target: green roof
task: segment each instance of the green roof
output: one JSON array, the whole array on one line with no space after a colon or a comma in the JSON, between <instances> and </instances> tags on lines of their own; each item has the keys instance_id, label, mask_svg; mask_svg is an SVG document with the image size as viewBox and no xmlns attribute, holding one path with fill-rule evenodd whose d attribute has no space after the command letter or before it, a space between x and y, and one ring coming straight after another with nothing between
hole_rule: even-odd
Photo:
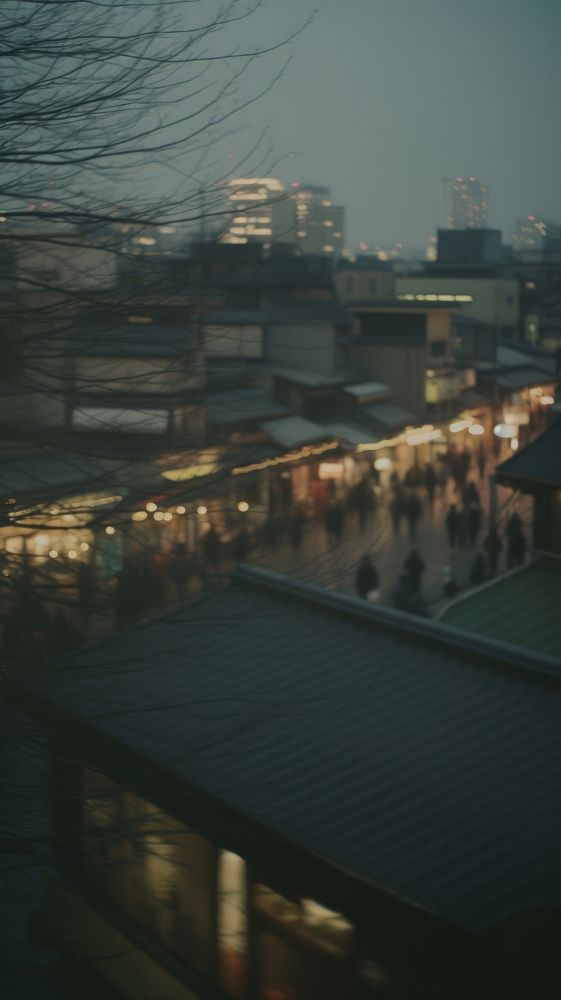
<instances>
[{"instance_id":1,"label":"green roof","mask_svg":"<svg viewBox=\"0 0 561 1000\"><path fill-rule=\"evenodd\" d=\"M469 596L461 598L448 607L441 617L441 621L448 625L545 654L561 658L561 562L554 560L539 560L520 569L489 585L485 585Z\"/></svg>"}]
</instances>

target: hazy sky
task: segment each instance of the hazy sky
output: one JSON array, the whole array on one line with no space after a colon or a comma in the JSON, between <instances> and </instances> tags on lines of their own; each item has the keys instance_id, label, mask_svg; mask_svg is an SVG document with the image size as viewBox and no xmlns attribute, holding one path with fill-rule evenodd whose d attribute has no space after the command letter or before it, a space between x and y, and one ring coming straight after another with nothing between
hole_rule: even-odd
<instances>
[{"instance_id":1,"label":"hazy sky","mask_svg":"<svg viewBox=\"0 0 561 1000\"><path fill-rule=\"evenodd\" d=\"M561 58L561 0L275 0L253 24L247 38L252 43L282 35L316 9L315 21L292 45L293 58L285 74L268 95L241 115L249 130L268 124L277 157L297 154L282 160L274 171L285 180L310 180L330 186L336 201L347 206L347 241L404 242L422 247L444 218L443 178L463 174L475 174L490 187L490 223L509 233L515 218L534 212L561 222ZM277 63L262 60L259 73L270 72Z\"/></svg>"}]
</instances>

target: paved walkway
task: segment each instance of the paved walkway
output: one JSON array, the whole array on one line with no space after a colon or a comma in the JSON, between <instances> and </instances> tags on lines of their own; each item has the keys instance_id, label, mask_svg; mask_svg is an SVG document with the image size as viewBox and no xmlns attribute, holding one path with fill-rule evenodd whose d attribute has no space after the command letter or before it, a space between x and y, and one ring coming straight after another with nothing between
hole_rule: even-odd
<instances>
[{"instance_id":1,"label":"paved walkway","mask_svg":"<svg viewBox=\"0 0 561 1000\"><path fill-rule=\"evenodd\" d=\"M450 550L444 520L450 504L457 501L451 481L444 496L437 496L431 508L425 489L416 490L423 505L423 513L417 526L415 539L410 538L406 521L402 520L399 536L394 536L386 498L382 498L376 511L361 532L356 514L347 515L343 537L338 544L328 545L323 523L308 524L299 550L295 552L288 541L250 560L256 564L316 584L355 595L355 575L359 560L366 552L372 557L381 578L380 595L381 603L390 603L400 570L412 547L417 548L426 565L423 583L424 597L433 614L444 601L443 588L443 569L450 565L462 592L469 584L469 573L478 547ZM513 506L512 491L499 488L497 494L499 521L505 522ZM476 481L484 511L483 526L479 536L480 543L487 532L487 519L489 504L489 486L487 480ZM530 522L529 503L522 499L517 508L528 527ZM498 571L506 569L504 548Z\"/></svg>"}]
</instances>

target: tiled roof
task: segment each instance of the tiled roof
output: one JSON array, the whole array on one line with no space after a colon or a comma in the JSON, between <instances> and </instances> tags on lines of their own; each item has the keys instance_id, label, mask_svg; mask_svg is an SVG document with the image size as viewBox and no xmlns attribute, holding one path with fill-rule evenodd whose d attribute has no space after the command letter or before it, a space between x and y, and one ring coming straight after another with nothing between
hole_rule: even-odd
<instances>
[{"instance_id":1,"label":"tiled roof","mask_svg":"<svg viewBox=\"0 0 561 1000\"><path fill-rule=\"evenodd\" d=\"M206 395L208 423L217 426L256 421L283 416L290 413L289 408L275 400L267 393L251 389L234 389L218 393L211 393Z\"/></svg>"},{"instance_id":2,"label":"tiled roof","mask_svg":"<svg viewBox=\"0 0 561 1000\"><path fill-rule=\"evenodd\" d=\"M532 442L497 467L496 474L500 479L520 483L547 484L561 489L561 419L557 419L551 426Z\"/></svg>"},{"instance_id":3,"label":"tiled roof","mask_svg":"<svg viewBox=\"0 0 561 1000\"><path fill-rule=\"evenodd\" d=\"M393 402L379 402L360 407L361 413L381 426L384 430L394 430L403 428L416 422L415 416Z\"/></svg>"},{"instance_id":4,"label":"tiled roof","mask_svg":"<svg viewBox=\"0 0 561 1000\"><path fill-rule=\"evenodd\" d=\"M556 560L539 560L478 589L453 603L445 611L441 619L445 624L502 641L507 641L528 649L561 658L561 563Z\"/></svg>"},{"instance_id":5,"label":"tiled roof","mask_svg":"<svg viewBox=\"0 0 561 1000\"><path fill-rule=\"evenodd\" d=\"M474 928L529 906L561 905L559 786L561 782L561 682L550 672L551 661L537 656L531 662L519 652L460 632L260 570L244 568L229 585L162 617L64 658L51 682L50 700L198 788L295 843L443 917Z\"/></svg>"},{"instance_id":6,"label":"tiled roof","mask_svg":"<svg viewBox=\"0 0 561 1000\"><path fill-rule=\"evenodd\" d=\"M72 452L60 453L45 452L38 454L23 454L0 459L0 495L18 498L38 492L44 494L45 489L78 487L87 484L89 490L95 487L97 481L104 475L104 470L98 465Z\"/></svg>"},{"instance_id":7,"label":"tiled roof","mask_svg":"<svg viewBox=\"0 0 561 1000\"><path fill-rule=\"evenodd\" d=\"M131 324L107 328L85 329L74 335L69 341L69 350L71 354L94 357L161 358L182 357L191 346L198 330L194 324L187 324L178 326L169 326L158 324Z\"/></svg>"},{"instance_id":8,"label":"tiled roof","mask_svg":"<svg viewBox=\"0 0 561 1000\"><path fill-rule=\"evenodd\" d=\"M293 415L261 423L260 428L266 432L276 443L284 447L292 448L313 442L326 441L332 436L326 428L297 415Z\"/></svg>"}]
</instances>

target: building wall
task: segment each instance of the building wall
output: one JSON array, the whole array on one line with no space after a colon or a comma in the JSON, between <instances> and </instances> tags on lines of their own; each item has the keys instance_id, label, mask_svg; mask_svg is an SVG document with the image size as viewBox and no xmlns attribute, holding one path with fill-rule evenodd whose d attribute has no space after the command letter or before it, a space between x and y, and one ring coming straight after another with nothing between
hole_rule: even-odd
<instances>
[{"instance_id":1,"label":"building wall","mask_svg":"<svg viewBox=\"0 0 561 1000\"><path fill-rule=\"evenodd\" d=\"M271 326L267 333L265 351L265 357L269 360L282 365L316 372L329 376L334 374L336 363L336 333L333 325L291 325L278 323Z\"/></svg>"},{"instance_id":2,"label":"building wall","mask_svg":"<svg viewBox=\"0 0 561 1000\"><path fill-rule=\"evenodd\" d=\"M40 293L45 288L79 289L100 288L108 288L116 283L118 256L109 248L88 246L88 237L64 236L52 236L51 242L47 237L30 240L27 244L22 240L17 247L17 278L19 289L33 293Z\"/></svg>"},{"instance_id":3,"label":"building wall","mask_svg":"<svg viewBox=\"0 0 561 1000\"><path fill-rule=\"evenodd\" d=\"M202 376L199 371L190 369L180 358L152 358L148 359L136 358L104 358L80 357L74 359L74 390L88 392L102 392L110 395L117 392L144 393L164 393L199 388Z\"/></svg>"},{"instance_id":4,"label":"building wall","mask_svg":"<svg viewBox=\"0 0 561 1000\"><path fill-rule=\"evenodd\" d=\"M371 379L389 386L392 390L393 398L396 403L420 418L424 416L426 408L425 395L425 374L427 366L427 349L425 345L390 345L366 344L351 344L351 362L354 369L361 372L365 379Z\"/></svg>"},{"instance_id":5,"label":"building wall","mask_svg":"<svg viewBox=\"0 0 561 1000\"><path fill-rule=\"evenodd\" d=\"M263 353L263 327L259 325L219 325L209 324L204 327L204 336L205 352L210 355L215 355L227 357L261 357Z\"/></svg>"},{"instance_id":6,"label":"building wall","mask_svg":"<svg viewBox=\"0 0 561 1000\"><path fill-rule=\"evenodd\" d=\"M357 270L349 268L337 272L334 279L339 299L344 302L388 301L394 297L394 275L392 271L379 270L374 268Z\"/></svg>"},{"instance_id":7,"label":"building wall","mask_svg":"<svg viewBox=\"0 0 561 1000\"><path fill-rule=\"evenodd\" d=\"M427 274L422 276L396 277L395 290L397 297L408 295L435 295L471 296L472 301L450 301L451 306L459 306L464 314L476 319L505 327L517 328L519 319L518 284L516 279L487 277L442 276Z\"/></svg>"}]
</instances>

